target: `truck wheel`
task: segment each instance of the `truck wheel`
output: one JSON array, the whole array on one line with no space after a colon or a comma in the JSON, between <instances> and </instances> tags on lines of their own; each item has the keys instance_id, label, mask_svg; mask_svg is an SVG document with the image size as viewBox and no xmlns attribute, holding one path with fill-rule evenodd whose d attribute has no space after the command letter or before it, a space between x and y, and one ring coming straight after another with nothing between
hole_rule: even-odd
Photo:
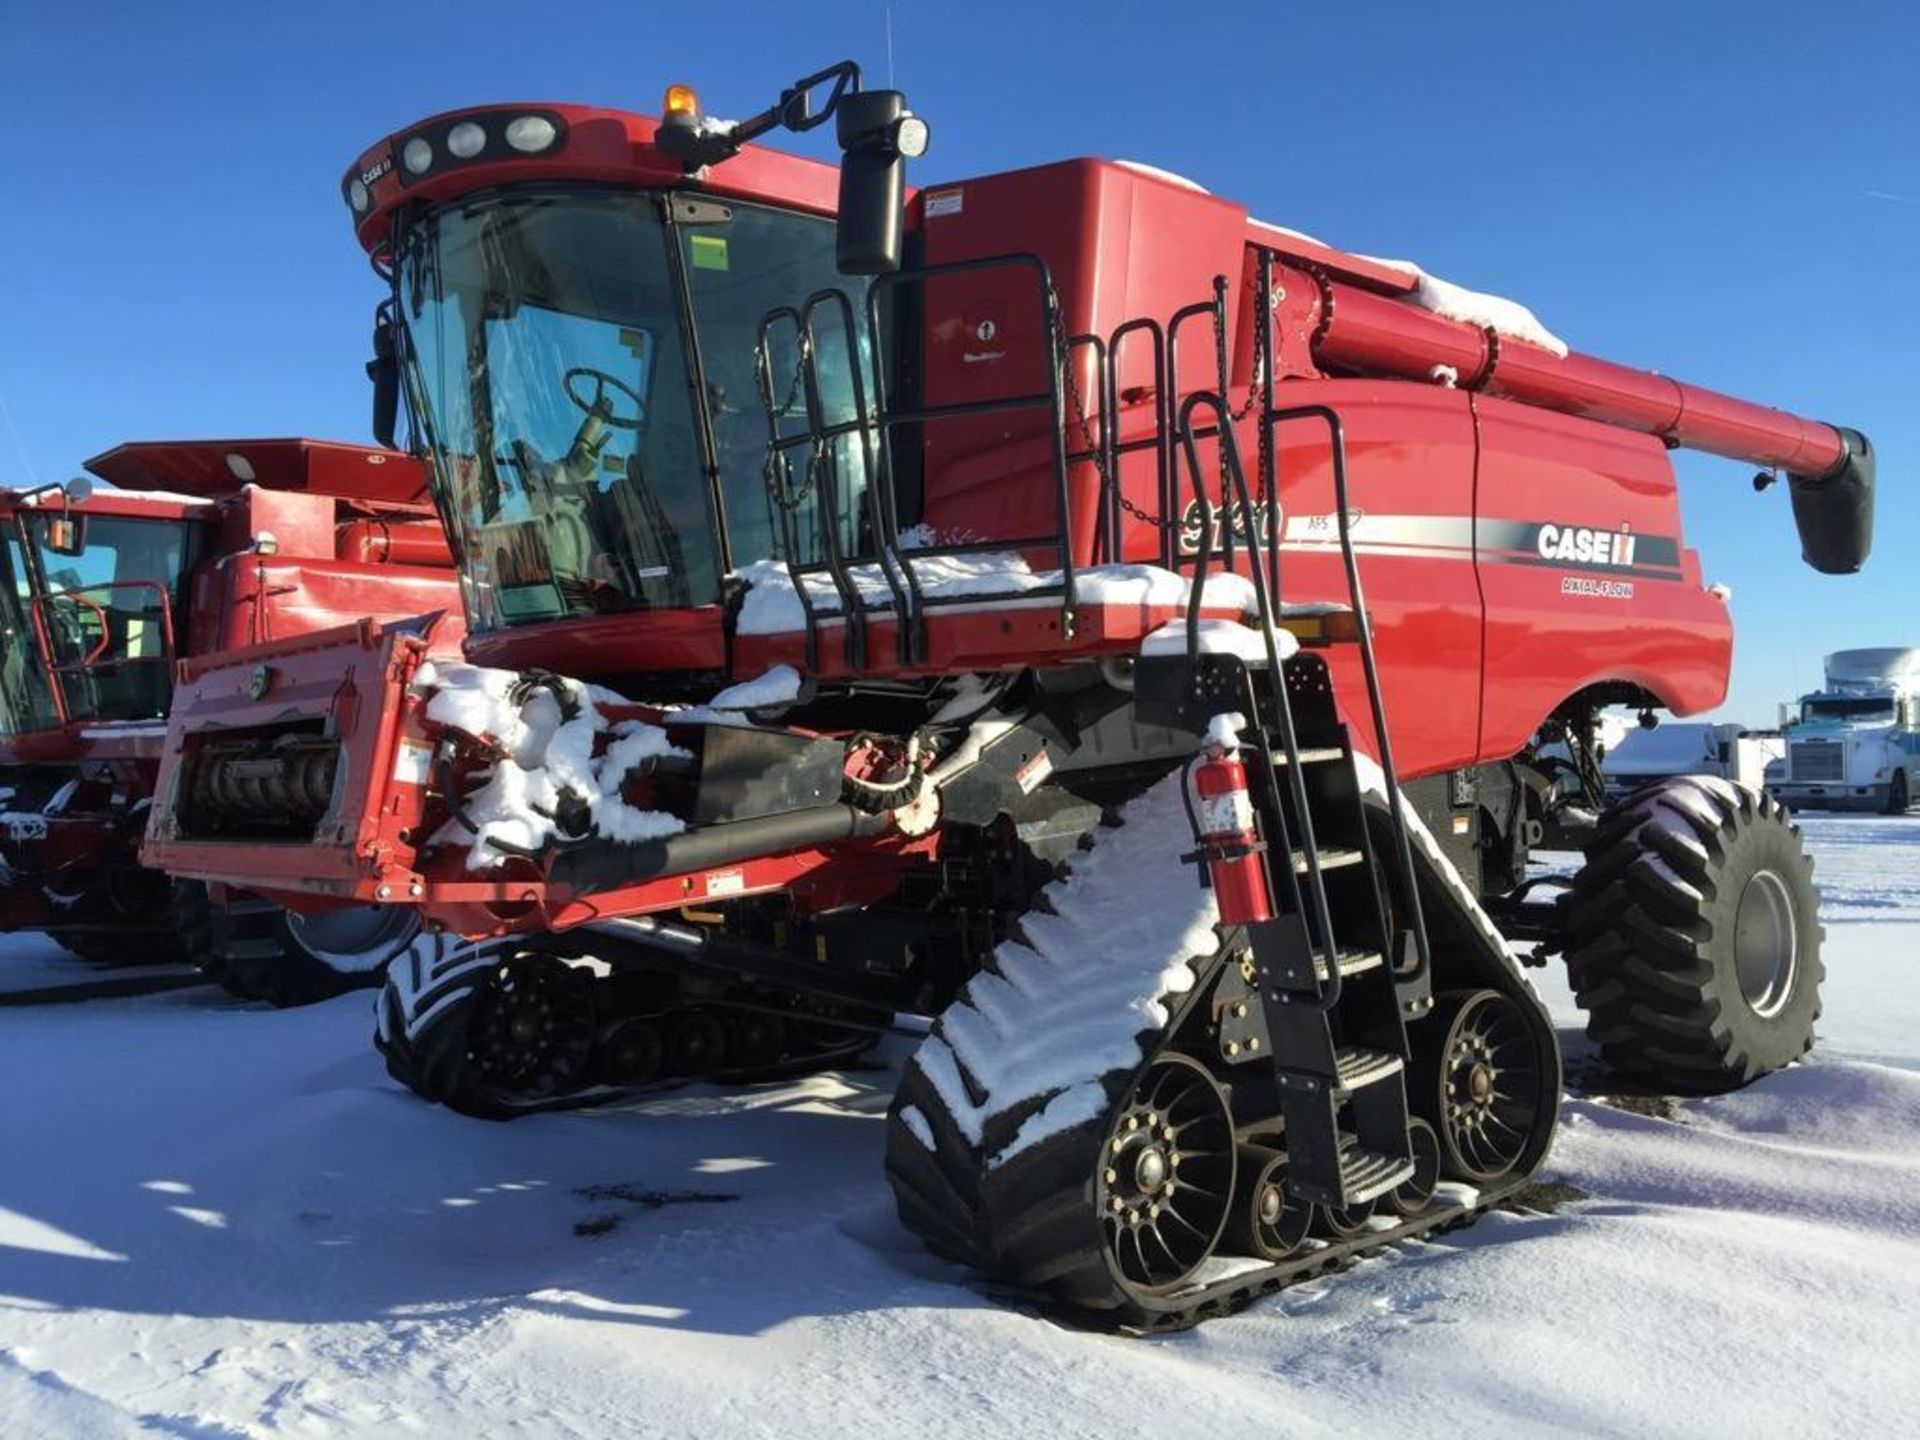
<instances>
[{"instance_id":1,"label":"truck wheel","mask_svg":"<svg viewBox=\"0 0 1920 1440\"><path fill-rule=\"evenodd\" d=\"M1895 816L1904 816L1909 810L1911 803L1909 784L1905 770L1896 772L1890 785L1886 813Z\"/></svg>"},{"instance_id":2,"label":"truck wheel","mask_svg":"<svg viewBox=\"0 0 1920 1440\"><path fill-rule=\"evenodd\" d=\"M1570 896L1567 955L1576 1000L1588 1017L1588 1034L1614 1069L1679 1090L1710 1093L1736 1088L1793 1061L1811 1049L1823 974L1817 888L1798 828L1774 798L1710 777L1681 777L1643 788L1603 815Z\"/></svg>"},{"instance_id":3,"label":"truck wheel","mask_svg":"<svg viewBox=\"0 0 1920 1440\"><path fill-rule=\"evenodd\" d=\"M237 998L265 1001L279 1009L301 1006L379 984L387 963L410 944L419 929L417 913L401 906L358 907L302 917L256 897L235 894L224 906L214 903L205 885L182 881L174 891L174 922L194 964Z\"/></svg>"},{"instance_id":4,"label":"truck wheel","mask_svg":"<svg viewBox=\"0 0 1920 1440\"><path fill-rule=\"evenodd\" d=\"M511 941L472 941L441 933L423 933L390 964L377 1006L375 1043L391 1076L423 1098L477 1119L504 1120L522 1114L577 1103L596 1083L590 1067L597 1033L590 979L554 957L520 952Z\"/></svg>"}]
</instances>

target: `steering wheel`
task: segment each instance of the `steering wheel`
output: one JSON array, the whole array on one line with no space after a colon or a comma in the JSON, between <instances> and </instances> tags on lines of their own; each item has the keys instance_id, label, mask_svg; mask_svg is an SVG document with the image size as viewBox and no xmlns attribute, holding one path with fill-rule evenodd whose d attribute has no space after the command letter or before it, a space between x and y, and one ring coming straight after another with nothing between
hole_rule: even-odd
<instances>
[{"instance_id":1,"label":"steering wheel","mask_svg":"<svg viewBox=\"0 0 1920 1440\"><path fill-rule=\"evenodd\" d=\"M578 408L615 429L637 430L642 420L646 402L637 390L620 379L591 367L577 367L564 373L563 382L567 397ZM634 407L632 416L617 415L609 398L609 391L631 398ZM584 399L576 389L576 380L591 379L595 386L591 399Z\"/></svg>"}]
</instances>

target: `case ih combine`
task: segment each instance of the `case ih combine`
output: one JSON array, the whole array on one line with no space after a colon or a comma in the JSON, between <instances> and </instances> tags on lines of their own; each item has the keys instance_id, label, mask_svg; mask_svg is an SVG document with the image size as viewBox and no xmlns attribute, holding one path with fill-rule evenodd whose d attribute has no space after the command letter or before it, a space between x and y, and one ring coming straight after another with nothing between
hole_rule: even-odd
<instances>
[{"instance_id":1,"label":"case ih combine","mask_svg":"<svg viewBox=\"0 0 1920 1440\"><path fill-rule=\"evenodd\" d=\"M1731 623L1682 534L1668 447L1688 446L1787 472L1807 560L1826 572L1857 569L1869 545L1873 459L1862 436L1574 353L1518 311L1249 218L1243 206L1141 168L1082 159L905 193L901 166L927 139L901 99L836 66L739 125L709 121L677 86L661 120L568 105L486 107L434 117L369 149L343 181L358 236L392 286L376 335L378 412L402 385L464 581L467 665L432 660L416 630L373 628L197 667L176 707L145 853L168 870L249 886L297 907L386 903L422 913L430 929L391 967L376 1038L392 1073L426 1097L482 1117L580 1101L662 1075L816 1062L909 1011L936 1017L892 1105L886 1165L904 1221L937 1252L1121 1325L1176 1324L1474 1214L1523 1187L1549 1148L1562 1081L1554 1031L1509 951L1564 952L1604 1055L1644 1080L1702 1091L1738 1086L1809 1048L1822 968L1811 864L1778 805L1725 783L1673 780L1607 808L1585 736L1600 704L1709 708L1727 686ZM1588 863L1558 904L1525 904L1528 850L1549 836L1585 841ZM749 141L833 118L844 154L839 174ZM228 803L242 769L263 803Z\"/></svg>"},{"instance_id":2,"label":"case ih combine","mask_svg":"<svg viewBox=\"0 0 1920 1440\"><path fill-rule=\"evenodd\" d=\"M253 897L182 884L136 859L164 740L176 665L330 628L369 612L392 618L459 609L445 538L425 502L425 476L418 461L398 453L304 440L124 444L88 462L89 471L119 488L100 491L85 481L0 496L0 843L0 930L41 929L88 960L173 959L194 962L241 996L294 1004L369 982L418 927L407 913L367 905L305 918ZM236 773L227 803L246 804L248 781ZM458 616L440 633L457 645Z\"/></svg>"}]
</instances>

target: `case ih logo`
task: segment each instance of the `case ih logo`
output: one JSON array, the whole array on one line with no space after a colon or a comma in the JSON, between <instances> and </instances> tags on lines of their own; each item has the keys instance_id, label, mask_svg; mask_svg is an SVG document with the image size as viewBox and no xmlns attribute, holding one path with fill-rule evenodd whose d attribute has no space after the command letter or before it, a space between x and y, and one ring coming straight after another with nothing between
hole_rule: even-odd
<instances>
[{"instance_id":1,"label":"case ih logo","mask_svg":"<svg viewBox=\"0 0 1920 1440\"><path fill-rule=\"evenodd\" d=\"M1570 526L1561 526L1549 523L1540 526L1535 539L1535 548L1542 559L1558 562L1606 567L1629 567L1633 565L1638 536L1626 530L1612 531Z\"/></svg>"},{"instance_id":2,"label":"case ih logo","mask_svg":"<svg viewBox=\"0 0 1920 1440\"><path fill-rule=\"evenodd\" d=\"M390 152L373 166L362 171L359 178L367 187L372 187L376 181L392 170L394 163Z\"/></svg>"}]
</instances>

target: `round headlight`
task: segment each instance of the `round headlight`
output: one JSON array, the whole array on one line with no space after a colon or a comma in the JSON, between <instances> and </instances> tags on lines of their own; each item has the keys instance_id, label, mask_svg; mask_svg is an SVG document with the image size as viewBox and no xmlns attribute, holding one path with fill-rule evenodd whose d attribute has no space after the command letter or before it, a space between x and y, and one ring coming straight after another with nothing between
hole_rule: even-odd
<instances>
[{"instance_id":1,"label":"round headlight","mask_svg":"<svg viewBox=\"0 0 1920 1440\"><path fill-rule=\"evenodd\" d=\"M485 148L487 138L484 129L475 122L462 122L452 127L447 136L447 146L452 155L463 160L473 158Z\"/></svg>"},{"instance_id":2,"label":"round headlight","mask_svg":"<svg viewBox=\"0 0 1920 1440\"><path fill-rule=\"evenodd\" d=\"M370 203L370 195L367 185L360 179L356 177L349 186L348 196L351 207L357 214L363 214L368 210Z\"/></svg>"},{"instance_id":3,"label":"round headlight","mask_svg":"<svg viewBox=\"0 0 1920 1440\"><path fill-rule=\"evenodd\" d=\"M908 115L903 117L896 123L894 135L895 147L900 155L908 159L917 159L924 155L928 147L930 136L929 128L926 121L916 116Z\"/></svg>"},{"instance_id":4,"label":"round headlight","mask_svg":"<svg viewBox=\"0 0 1920 1440\"><path fill-rule=\"evenodd\" d=\"M517 151L530 154L543 151L551 147L557 138L557 129L552 121L543 116L529 115L516 118L506 127L505 136L507 144Z\"/></svg>"},{"instance_id":5,"label":"round headlight","mask_svg":"<svg viewBox=\"0 0 1920 1440\"><path fill-rule=\"evenodd\" d=\"M424 174L433 164L433 152L430 143L422 137L416 137L406 142L402 152L402 162L409 173L416 175Z\"/></svg>"}]
</instances>

